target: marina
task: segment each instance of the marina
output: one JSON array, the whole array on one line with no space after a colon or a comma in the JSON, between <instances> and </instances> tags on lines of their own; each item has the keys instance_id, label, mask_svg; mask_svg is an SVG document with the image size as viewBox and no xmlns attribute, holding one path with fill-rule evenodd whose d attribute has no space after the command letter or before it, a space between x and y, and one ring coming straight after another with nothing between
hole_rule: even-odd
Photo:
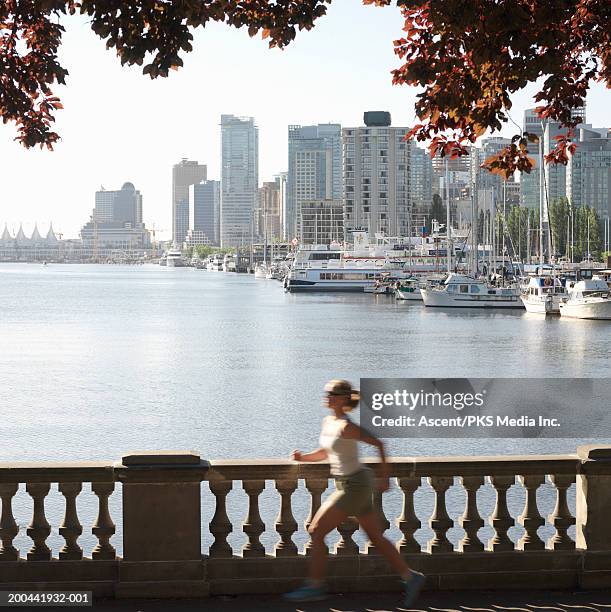
<instances>
[{"instance_id":1,"label":"marina","mask_svg":"<svg viewBox=\"0 0 611 612\"><path fill-rule=\"evenodd\" d=\"M154 265L133 266L0 264L0 279L3 350L0 359L0 400L6 408L4 458L9 459L59 459L80 456L107 458L131 448L187 447L203 449L212 456L287 456L299 440L315 440L315 420L325 412L318 399L330 373L355 381L362 377L474 376L493 377L607 377L611 346L607 322L533 315L523 310L425 308L421 303L362 293L285 293L280 282L244 274L207 272L190 267L170 269ZM476 440L415 441L389 440L393 454L481 454L485 448ZM499 441L499 451L568 452L575 445L561 440ZM268 435L281 419L289 428L282 437ZM44 417L46 429L22 425ZM238 424L248 423L249 436L238 435Z\"/></svg>"}]
</instances>

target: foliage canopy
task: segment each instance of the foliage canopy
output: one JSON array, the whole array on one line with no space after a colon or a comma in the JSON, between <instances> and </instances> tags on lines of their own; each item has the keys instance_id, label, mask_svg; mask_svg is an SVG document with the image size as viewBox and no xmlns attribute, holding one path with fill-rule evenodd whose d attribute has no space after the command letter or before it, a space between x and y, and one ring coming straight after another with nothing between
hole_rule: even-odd
<instances>
[{"instance_id":1,"label":"foliage canopy","mask_svg":"<svg viewBox=\"0 0 611 612\"><path fill-rule=\"evenodd\" d=\"M511 94L542 78L542 86L536 97L540 116L574 128L571 108L583 106L590 81L599 80L611 86L611 3L607 0L395 0L401 11L403 35L393 42L400 64L392 73L393 84L421 86L415 110L419 120L408 136L430 143L430 152L453 156L464 154L467 146L490 129L495 130L508 120ZM57 60L63 32L61 15L79 13L89 16L92 30L117 54L122 64L143 65L143 73L155 79L183 66L181 55L192 50L193 30L215 20L237 28L246 27L251 36L261 33L271 47L286 47L295 37L297 29L311 29L317 19L325 15L330 0L179 0L4 0L0 5L0 115L5 123L14 121L18 130L17 140L27 147L38 145L52 148L60 137L53 130L54 112L63 107L51 88L56 84L64 84L69 72ZM517 134L508 148L486 162L484 167L508 177L516 170L529 172L534 163L527 153L529 134ZM568 152L575 148L569 137L559 137L556 148L546 157L547 162L566 163ZM389 5L392 0L363 0L364 4Z\"/></svg>"}]
</instances>

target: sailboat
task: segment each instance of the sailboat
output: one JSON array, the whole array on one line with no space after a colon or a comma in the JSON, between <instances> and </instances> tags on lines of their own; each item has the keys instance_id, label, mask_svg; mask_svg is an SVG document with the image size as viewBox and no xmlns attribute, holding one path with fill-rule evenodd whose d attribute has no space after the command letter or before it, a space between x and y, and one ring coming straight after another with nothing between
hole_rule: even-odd
<instances>
[{"instance_id":1,"label":"sailboat","mask_svg":"<svg viewBox=\"0 0 611 612\"><path fill-rule=\"evenodd\" d=\"M542 142L540 138L539 149L540 187L540 193L539 252L539 269L537 274L531 276L528 283L523 289L521 299L528 313L543 314L560 314L560 305L567 297L567 291L561 279L557 276L554 266L546 273L544 265L546 254L544 243L544 224L547 224L547 255L551 254L551 239L548 216L548 196L543 167L543 157ZM543 124L541 129L545 132Z\"/></svg>"},{"instance_id":2,"label":"sailboat","mask_svg":"<svg viewBox=\"0 0 611 612\"><path fill-rule=\"evenodd\" d=\"M424 287L420 291L425 307L454 308L490 308L517 309L524 308L519 298L520 294L517 287L494 286L482 278L476 278L452 271L452 254L450 228L450 204L448 196L447 201L447 216L446 233L448 264L448 276L441 285ZM478 218L474 206L472 212L472 269L477 271L478 248L477 239L474 229L474 220ZM448 180L446 163L446 185ZM495 256L493 247L492 255Z\"/></svg>"}]
</instances>

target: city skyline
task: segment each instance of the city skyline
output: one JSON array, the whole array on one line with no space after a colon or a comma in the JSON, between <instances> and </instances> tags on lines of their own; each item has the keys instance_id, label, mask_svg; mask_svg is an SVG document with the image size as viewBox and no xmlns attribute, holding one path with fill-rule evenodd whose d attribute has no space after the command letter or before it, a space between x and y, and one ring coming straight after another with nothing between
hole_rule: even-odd
<instances>
[{"instance_id":1,"label":"city skyline","mask_svg":"<svg viewBox=\"0 0 611 612\"><path fill-rule=\"evenodd\" d=\"M267 42L216 23L195 34L194 52L185 57L185 67L167 78L153 81L140 74L140 68L124 68L78 17L66 19L67 31L61 53L70 72L67 88L57 88L66 109L56 114L62 139L54 152L24 149L12 140L16 132L11 125L0 125L0 155L3 161L0 221L17 230L22 221L27 234L37 222L44 227L52 220L56 230L75 238L93 206L93 193L101 185L119 185L131 180L146 197L145 223L166 238L171 238L171 166L182 158L195 159L207 165L210 178L220 179L220 114L254 116L260 132L260 184L287 169L287 125L337 124L360 127L365 110L389 110L395 125L413 126L416 88L392 86L390 71L400 63L393 52L392 40L401 36L401 18L395 6L381 10L340 0L329 7L329 15L310 32L299 32L296 41L285 51L267 49ZM588 122L597 127L608 124L608 93L602 84L596 84L588 96ZM512 119L520 126L525 109L533 106L534 85L513 96ZM499 135L509 136L517 132L517 128L509 122ZM367 39L368 45L353 45L354 38ZM315 64L315 80L303 76L310 75ZM262 92L245 97L245 91Z\"/></svg>"}]
</instances>

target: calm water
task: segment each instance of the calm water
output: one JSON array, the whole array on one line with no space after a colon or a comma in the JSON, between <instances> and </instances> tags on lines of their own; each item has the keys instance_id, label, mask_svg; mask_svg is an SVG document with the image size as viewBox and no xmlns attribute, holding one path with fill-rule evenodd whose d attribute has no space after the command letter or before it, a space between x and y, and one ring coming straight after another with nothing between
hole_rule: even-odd
<instances>
[{"instance_id":1,"label":"calm water","mask_svg":"<svg viewBox=\"0 0 611 612\"><path fill-rule=\"evenodd\" d=\"M505 313L443 311L365 294L286 294L277 281L256 280L251 276L152 266L117 266L0 264L0 404L3 409L1 459L116 459L127 449L196 448L205 458L286 456L293 448L308 449L317 443L319 421L326 411L321 404L321 388L330 377L344 377L357 383L360 377L408 377L491 376L520 377L607 376L611 343L608 323L539 318L520 311ZM496 441L492 450L489 441L392 441L388 442L394 454L476 453L533 451L550 452L574 450L575 440Z\"/></svg>"},{"instance_id":2,"label":"calm water","mask_svg":"<svg viewBox=\"0 0 611 612\"><path fill-rule=\"evenodd\" d=\"M205 458L286 457L294 447L306 450L316 447L320 418L326 413L321 404L321 388L330 377L344 377L357 383L360 377L409 377L492 376L521 377L607 377L611 343L608 324L532 317L525 313L447 312L364 294L324 295L285 294L277 281L256 280L251 276L157 267L0 264L0 403L2 414L0 460L39 460L118 459L123 452L136 449L197 449ZM534 452L573 452L578 440L392 440L387 443L394 455L483 454ZM261 510L268 529L261 539L270 551L277 539L273 526L280 502L270 483L261 497ZM426 525L433 506L433 492L425 484L416 495L416 508L424 526L416 536L423 544L432 533ZM302 546L305 541L303 525L309 501L302 484L294 497L294 513L301 526L294 540ZM92 525L97 505L87 486L79 498L79 515L84 526ZM238 486L228 497L229 514L238 526L244 518L245 496ZM51 525L59 525L65 504L55 487L47 500L47 516ZM21 486L15 514L22 528L31 519L31 501ZM453 486L448 493L448 510L454 518L464 509L464 492ZM402 503L397 488L383 496L389 518L397 517ZM545 516L553 508L555 493L550 484L540 488L540 511ZM117 527L114 544L121 552L120 496L117 490L110 500ZM488 516L494 507L494 491L487 484L479 498L482 516ZM518 515L524 505L524 490L513 486L508 497L512 514ZM210 520L214 505L206 486L202 487L204 526ZM24 555L31 544L23 529L15 542ZM88 527L80 540L87 553L95 543ZM246 537L237 527L229 541L239 549ZM55 527L48 542L56 552L63 542ZM453 542L462 536L462 530L454 527L449 534ZM483 540L493 535L489 526L479 533ZM388 534L396 540L400 534L394 525ZM205 532L202 547L206 551L211 539ZM547 537L554 532L548 525L540 532ZM520 537L520 528L513 527L510 536Z\"/></svg>"}]
</instances>

